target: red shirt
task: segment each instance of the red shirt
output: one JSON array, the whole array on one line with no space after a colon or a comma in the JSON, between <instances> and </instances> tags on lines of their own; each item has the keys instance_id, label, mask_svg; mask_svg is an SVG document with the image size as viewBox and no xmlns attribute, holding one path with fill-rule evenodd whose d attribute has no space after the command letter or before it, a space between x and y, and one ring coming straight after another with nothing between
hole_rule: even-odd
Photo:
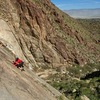
<instances>
[{"instance_id":1,"label":"red shirt","mask_svg":"<svg viewBox=\"0 0 100 100\"><path fill-rule=\"evenodd\" d=\"M19 59L15 62L17 63L21 63L23 61L18 58Z\"/></svg>"},{"instance_id":2,"label":"red shirt","mask_svg":"<svg viewBox=\"0 0 100 100\"><path fill-rule=\"evenodd\" d=\"M13 64L16 66L22 62L23 61L18 58L16 61L13 61Z\"/></svg>"}]
</instances>

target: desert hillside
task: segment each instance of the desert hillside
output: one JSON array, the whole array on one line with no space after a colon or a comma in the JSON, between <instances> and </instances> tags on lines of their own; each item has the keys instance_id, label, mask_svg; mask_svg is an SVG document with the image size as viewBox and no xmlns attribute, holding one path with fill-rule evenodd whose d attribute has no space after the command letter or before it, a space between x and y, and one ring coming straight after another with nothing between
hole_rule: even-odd
<instances>
[{"instance_id":1,"label":"desert hillside","mask_svg":"<svg viewBox=\"0 0 100 100\"><path fill-rule=\"evenodd\" d=\"M80 65L83 66L87 63L91 63L100 60L100 50L99 48L100 46L96 41L92 34L82 28L77 22L77 21L71 18L67 15L54 6L50 1L50 0L43 1L35 0L1 0L0 3L0 26L1 24L0 31L0 41L10 49L14 54L18 56L24 60L28 63L30 62L34 67L39 67L43 68L45 67L50 68L61 67L64 65L69 66L75 63Z\"/></svg>"},{"instance_id":2,"label":"desert hillside","mask_svg":"<svg viewBox=\"0 0 100 100\"><path fill-rule=\"evenodd\" d=\"M10 98L13 100L13 98L18 99L24 100L28 98L32 99L41 100L55 100L61 96L61 95L58 91L51 87L51 86L46 89L47 86L50 86L46 83L41 83L42 80L36 76L34 75L36 74L41 77L45 79L48 83L52 81L51 77L57 75L60 79L60 81L58 80L59 83L62 79L61 80L61 76L66 73L69 78L73 76L75 73L75 77L79 78L88 72L91 72L95 70L99 70L100 67L96 67L94 66L89 70L84 70L84 68L91 68L86 65L91 64L95 64L100 62L100 44L97 40L99 36L95 36L81 25L78 21L72 18L71 17L60 10L54 5L52 4L50 0L0 0L0 55L1 84L0 82L1 89L0 91L4 91L4 95L2 95L2 98ZM25 63L25 72L21 73L20 71L13 67L12 62L15 58L15 56L17 56L22 59ZM34 71L29 71L28 67L30 63ZM77 68L78 65L78 69L83 69L81 70L80 74L75 71ZM15 94L15 90L17 93L21 93L24 94L18 97L18 94ZM26 98L23 95L25 95L27 94ZM52 79L55 80L56 82L56 79ZM14 90L12 89L15 88Z\"/></svg>"}]
</instances>

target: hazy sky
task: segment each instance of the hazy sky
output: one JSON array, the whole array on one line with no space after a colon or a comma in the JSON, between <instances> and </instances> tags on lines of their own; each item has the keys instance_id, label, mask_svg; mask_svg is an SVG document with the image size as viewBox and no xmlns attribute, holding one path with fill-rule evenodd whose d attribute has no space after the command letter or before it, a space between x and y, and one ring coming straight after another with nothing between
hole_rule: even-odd
<instances>
[{"instance_id":1,"label":"hazy sky","mask_svg":"<svg viewBox=\"0 0 100 100\"><path fill-rule=\"evenodd\" d=\"M52 2L58 7L63 10L72 9L76 9L89 8L100 8L100 0L51 0L51 2Z\"/></svg>"}]
</instances>

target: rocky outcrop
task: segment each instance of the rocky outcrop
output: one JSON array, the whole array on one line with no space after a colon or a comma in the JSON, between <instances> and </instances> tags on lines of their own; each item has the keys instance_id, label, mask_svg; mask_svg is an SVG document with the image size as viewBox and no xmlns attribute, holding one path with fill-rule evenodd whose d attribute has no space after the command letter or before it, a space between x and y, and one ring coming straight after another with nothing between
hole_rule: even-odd
<instances>
[{"instance_id":1,"label":"rocky outcrop","mask_svg":"<svg viewBox=\"0 0 100 100\"><path fill-rule=\"evenodd\" d=\"M100 60L100 45L96 43L90 33L83 29L77 22L77 21L71 18L67 15L65 14L53 5L50 1L51 0L40 0L42 1L36 0L1 0L0 3L0 26L1 24L0 31L0 41L16 55L17 55L21 58L27 63L31 63L34 67L35 70L37 66L38 67L42 68L41 69L45 68L49 68L64 67L62 66L68 67L75 63L80 65L83 66L87 63L98 61Z\"/></svg>"},{"instance_id":2,"label":"rocky outcrop","mask_svg":"<svg viewBox=\"0 0 100 100\"><path fill-rule=\"evenodd\" d=\"M60 93L44 81L37 76L36 77L35 73L30 70L26 67L25 66L25 71L22 72L13 65L12 66L12 62L14 58L14 57L13 53L6 48L5 47L5 46L1 44L0 47L0 100L58 100L61 95ZM65 100L67 100L66 97Z\"/></svg>"},{"instance_id":3,"label":"rocky outcrop","mask_svg":"<svg viewBox=\"0 0 100 100\"><path fill-rule=\"evenodd\" d=\"M0 0L0 99L9 100L19 100L17 99L24 100L28 99L31 100L57 100L61 95L60 93L53 88L38 77L34 73L35 71L38 75L42 74L42 78L43 77L49 76L49 74L56 74L57 72L58 71L54 69L60 68L62 72L62 73L66 73L66 66L67 68L75 64L77 64L83 66L87 63L93 63L96 61L100 61L100 45L96 42L94 37L88 32L81 27L77 22L77 21L73 19L66 14L61 11L53 5L50 1L51 0ZM16 55L22 59L25 63L25 72L21 72L17 69L13 67L12 62L14 58ZM33 72L28 70L28 64L30 64L33 68ZM45 76L43 74L44 72Z\"/></svg>"}]
</instances>

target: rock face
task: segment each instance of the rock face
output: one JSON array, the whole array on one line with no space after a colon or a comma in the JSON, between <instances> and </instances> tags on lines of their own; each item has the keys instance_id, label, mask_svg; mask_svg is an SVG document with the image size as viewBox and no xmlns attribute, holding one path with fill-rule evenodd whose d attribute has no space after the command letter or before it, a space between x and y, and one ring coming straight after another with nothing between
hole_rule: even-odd
<instances>
[{"instance_id":1,"label":"rock face","mask_svg":"<svg viewBox=\"0 0 100 100\"><path fill-rule=\"evenodd\" d=\"M0 99L5 100L27 100L25 99L32 100L56 100L61 94L57 91L51 87L42 80L39 78L35 76L34 72L33 73L27 69L29 63L32 66L34 71L37 71L44 69L50 69L44 72L50 73L48 71L50 70L51 72L56 73L55 70L56 67L61 67L63 72L65 73L66 67L68 67L75 63L78 64L82 66L85 64L89 62L93 62L98 61L100 60L100 45L97 43L95 38L88 32L81 27L77 22L77 21L71 18L67 15L54 6L50 1L51 0L0 0ZM12 62L14 59L14 55L16 55L22 59L25 63L26 67L26 71L22 73L18 70L14 68L13 69Z\"/></svg>"},{"instance_id":2,"label":"rock face","mask_svg":"<svg viewBox=\"0 0 100 100\"><path fill-rule=\"evenodd\" d=\"M12 60L14 59L14 55L9 50L4 47L5 46L0 45L0 100L58 100L58 99L61 95L58 91L53 88L44 81L37 76L31 71L25 67L25 71L23 72L22 73L19 69L15 68L12 64ZM66 97L65 100L67 100Z\"/></svg>"},{"instance_id":3,"label":"rock face","mask_svg":"<svg viewBox=\"0 0 100 100\"><path fill-rule=\"evenodd\" d=\"M80 26L76 21L65 14L58 9L48 0L38 1L40 0L1 0L0 3L0 26L1 24L0 31L0 41L6 45L13 53L23 59L28 63L29 62L36 67L47 67L49 68L54 67L52 68L58 67L64 64L64 65L69 66L69 64L78 63L76 64L82 65L87 64L85 63L97 61L100 59L99 53L100 55L100 51L99 48L100 48L99 44L96 44L95 38L92 37L90 33L89 33Z\"/></svg>"}]
</instances>

